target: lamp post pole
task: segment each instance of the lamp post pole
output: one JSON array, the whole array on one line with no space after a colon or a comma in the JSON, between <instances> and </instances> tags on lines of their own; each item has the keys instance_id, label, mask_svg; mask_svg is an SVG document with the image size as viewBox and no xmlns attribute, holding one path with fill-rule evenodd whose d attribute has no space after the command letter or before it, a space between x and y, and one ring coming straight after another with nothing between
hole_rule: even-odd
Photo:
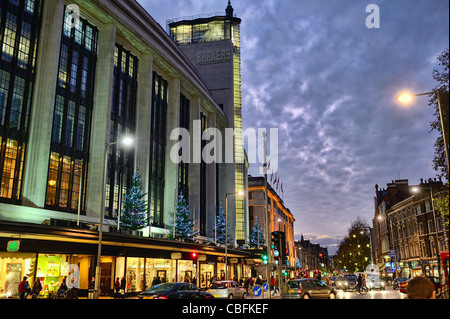
<instances>
[{"instance_id":1,"label":"lamp post pole","mask_svg":"<svg viewBox=\"0 0 450 319\"><path fill-rule=\"evenodd\" d=\"M116 142L106 143L105 147L104 160L103 183L102 188L101 205L101 209L99 229L99 240L98 245L97 260L95 278L95 299L98 299L101 293L100 288L100 274L101 252L102 246L103 224L105 212L105 198L107 169L108 157L108 153L110 146L120 143L117 140ZM124 137L121 142L126 145L131 145L134 141L129 137Z\"/></svg>"},{"instance_id":2,"label":"lamp post pole","mask_svg":"<svg viewBox=\"0 0 450 319\"><path fill-rule=\"evenodd\" d=\"M268 286L268 298L271 299L270 282L269 272L270 258L270 227L269 223L268 202L267 176L267 136L265 130L261 133L263 134L264 142L264 176L265 194L264 198L265 198L265 207L266 229L266 241L267 259L268 257L266 268L266 275ZM280 283L279 283L281 287L281 278L279 278Z\"/></svg>"},{"instance_id":3,"label":"lamp post pole","mask_svg":"<svg viewBox=\"0 0 450 319\"><path fill-rule=\"evenodd\" d=\"M245 194L241 191L238 192L228 193L227 193L225 197L225 280L228 280L228 195L241 195Z\"/></svg>"}]
</instances>

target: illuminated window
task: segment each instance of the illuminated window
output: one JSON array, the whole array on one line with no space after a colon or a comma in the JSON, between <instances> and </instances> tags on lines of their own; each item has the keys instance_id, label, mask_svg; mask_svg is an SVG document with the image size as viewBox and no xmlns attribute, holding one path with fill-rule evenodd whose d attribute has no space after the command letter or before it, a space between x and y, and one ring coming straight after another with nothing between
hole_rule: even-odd
<instances>
[{"instance_id":1,"label":"illuminated window","mask_svg":"<svg viewBox=\"0 0 450 319\"><path fill-rule=\"evenodd\" d=\"M0 46L2 51L0 59L0 169L1 190L0 201L4 202L19 203L21 198L21 193L25 153L28 140L28 129L35 68L35 61L40 25L40 11L41 1L37 0L0 1Z\"/></svg>"},{"instance_id":2,"label":"illuminated window","mask_svg":"<svg viewBox=\"0 0 450 319\"><path fill-rule=\"evenodd\" d=\"M1 173L1 197L6 198L19 200L22 175L24 152L25 144L20 145L19 142L11 139L4 140L0 137L1 146L0 161L2 170Z\"/></svg>"},{"instance_id":3,"label":"illuminated window","mask_svg":"<svg viewBox=\"0 0 450 319\"><path fill-rule=\"evenodd\" d=\"M81 17L72 29L68 22L70 19L65 18L61 41L57 84L53 120L51 150L47 183L46 207L68 212L77 212L79 203L81 204L80 210L84 210L87 171L89 158L89 138L90 122L93 105L93 86L95 74L96 53L98 30Z\"/></svg>"}]
</instances>

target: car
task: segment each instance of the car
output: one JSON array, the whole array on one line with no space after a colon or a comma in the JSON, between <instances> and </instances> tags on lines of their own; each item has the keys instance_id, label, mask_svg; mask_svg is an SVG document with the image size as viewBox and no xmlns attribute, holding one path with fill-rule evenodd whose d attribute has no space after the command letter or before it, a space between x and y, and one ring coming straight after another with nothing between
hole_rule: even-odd
<instances>
[{"instance_id":1,"label":"car","mask_svg":"<svg viewBox=\"0 0 450 319\"><path fill-rule=\"evenodd\" d=\"M376 289L385 290L385 282L380 278L378 274L368 274L366 278L366 286L367 286L369 290Z\"/></svg>"},{"instance_id":2,"label":"car","mask_svg":"<svg viewBox=\"0 0 450 319\"><path fill-rule=\"evenodd\" d=\"M348 290L352 290L353 292L356 288L357 284L357 279L356 275L352 274L346 274L343 276L339 276L336 282L336 285L338 289L342 289L344 292Z\"/></svg>"},{"instance_id":3,"label":"car","mask_svg":"<svg viewBox=\"0 0 450 319\"><path fill-rule=\"evenodd\" d=\"M171 283L164 283L156 285L138 295L138 299L214 299L213 295L210 293L202 290L195 285L189 283L179 282L175 282Z\"/></svg>"},{"instance_id":4,"label":"car","mask_svg":"<svg viewBox=\"0 0 450 319\"><path fill-rule=\"evenodd\" d=\"M399 286L400 282L404 282L408 280L407 278L402 277L398 277L393 280L393 288L394 290L399 289Z\"/></svg>"},{"instance_id":5,"label":"car","mask_svg":"<svg viewBox=\"0 0 450 319\"><path fill-rule=\"evenodd\" d=\"M401 293L406 293L406 289L408 284L408 279L404 281L399 281L398 284L398 288Z\"/></svg>"},{"instance_id":6,"label":"car","mask_svg":"<svg viewBox=\"0 0 450 319\"><path fill-rule=\"evenodd\" d=\"M333 288L328 286L321 281L316 279L308 278L302 278L300 279L295 279L291 280L287 283L288 287L288 292L283 294L283 299L317 299L321 298L326 299L335 299L337 294L336 290Z\"/></svg>"},{"instance_id":7,"label":"car","mask_svg":"<svg viewBox=\"0 0 450 319\"><path fill-rule=\"evenodd\" d=\"M247 294L245 289L241 287L237 282L229 280L223 281L216 281L211 283L209 288L209 292L217 299L245 299Z\"/></svg>"}]
</instances>

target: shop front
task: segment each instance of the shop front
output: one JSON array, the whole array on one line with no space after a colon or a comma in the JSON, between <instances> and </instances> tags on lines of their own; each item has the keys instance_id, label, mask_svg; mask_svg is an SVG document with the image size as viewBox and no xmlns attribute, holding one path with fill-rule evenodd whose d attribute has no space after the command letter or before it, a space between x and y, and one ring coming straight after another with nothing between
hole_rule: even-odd
<instances>
[{"instance_id":1,"label":"shop front","mask_svg":"<svg viewBox=\"0 0 450 319\"><path fill-rule=\"evenodd\" d=\"M141 292L160 282L191 282L202 288L208 288L214 279L225 279L224 252L222 248L182 242L107 233L103 235L102 254L100 261L100 281L101 295L113 295L114 283L118 277L120 282L124 277L126 283L125 292L131 295ZM98 232L68 229L53 231L48 228L42 229L37 226L36 233L23 235L20 240L20 251L6 252L7 243L11 238L0 232L0 282L0 298L17 297L19 284L23 277L27 275L31 288L37 279L43 287L39 296L41 298L49 297L57 291L63 280L69 288L73 288L79 297L88 297L89 287L93 287L97 258ZM251 253L229 249L228 254L236 263L228 263L228 276L240 278L248 271L242 261ZM204 256L202 261L192 260L192 251ZM177 252L177 259L173 258L173 252ZM7 230L15 230L11 226Z\"/></svg>"}]
</instances>

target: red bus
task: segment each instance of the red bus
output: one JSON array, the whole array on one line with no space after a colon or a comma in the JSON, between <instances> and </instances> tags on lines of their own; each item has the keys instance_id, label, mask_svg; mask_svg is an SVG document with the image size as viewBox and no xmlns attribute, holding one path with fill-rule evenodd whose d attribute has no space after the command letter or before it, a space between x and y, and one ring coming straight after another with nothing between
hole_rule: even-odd
<instances>
[{"instance_id":1,"label":"red bus","mask_svg":"<svg viewBox=\"0 0 450 319\"><path fill-rule=\"evenodd\" d=\"M448 288L449 284L449 252L441 252L440 255L441 262L441 266L443 267L445 274L445 282Z\"/></svg>"}]
</instances>

